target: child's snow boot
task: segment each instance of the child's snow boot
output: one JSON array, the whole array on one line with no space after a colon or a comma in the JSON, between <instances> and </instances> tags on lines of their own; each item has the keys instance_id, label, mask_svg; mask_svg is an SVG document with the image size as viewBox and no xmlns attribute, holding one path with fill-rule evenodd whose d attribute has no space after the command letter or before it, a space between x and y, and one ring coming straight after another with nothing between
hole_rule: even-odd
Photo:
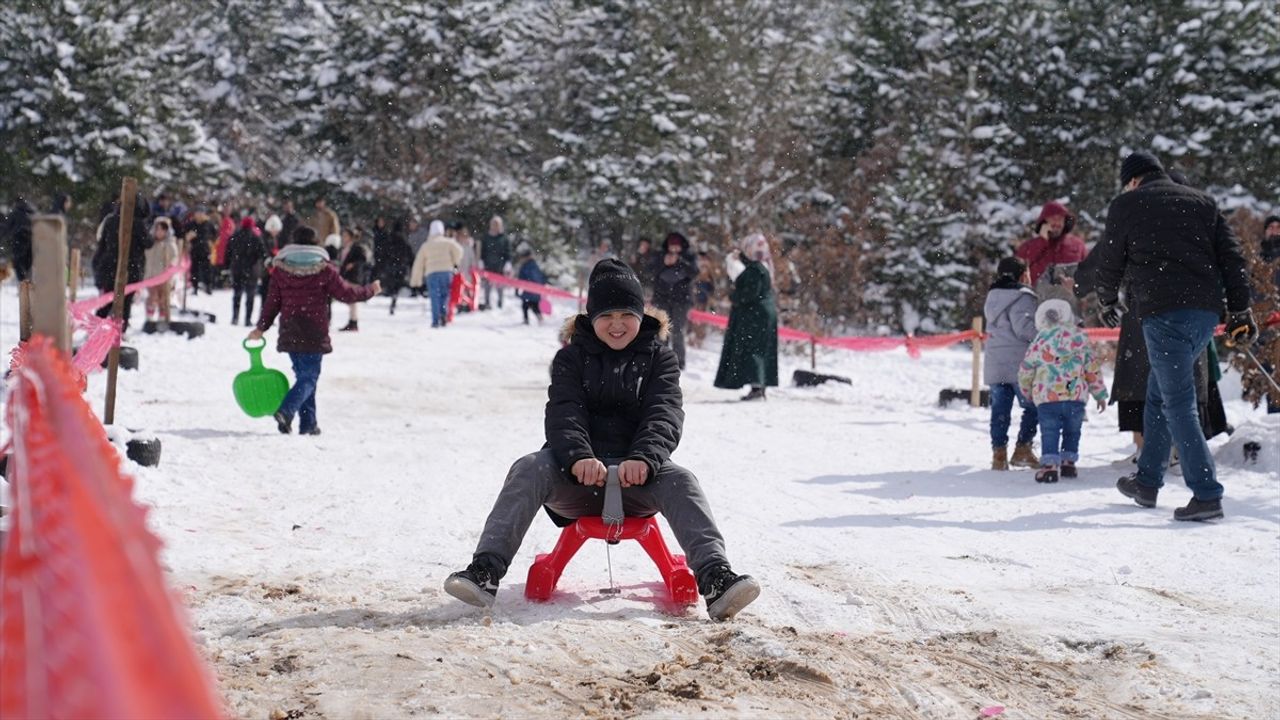
<instances>
[{"instance_id":1,"label":"child's snow boot","mask_svg":"<svg viewBox=\"0 0 1280 720\"><path fill-rule=\"evenodd\" d=\"M290 434L292 431L292 418L287 415L282 411L279 410L273 414L273 416L277 423L278 431L282 434Z\"/></svg>"},{"instance_id":2,"label":"child's snow boot","mask_svg":"<svg viewBox=\"0 0 1280 720\"><path fill-rule=\"evenodd\" d=\"M337 331L342 332L358 331L358 325L357 321L351 320Z\"/></svg>"},{"instance_id":3,"label":"child's snow boot","mask_svg":"<svg viewBox=\"0 0 1280 720\"><path fill-rule=\"evenodd\" d=\"M494 603L499 583L497 573L487 564L474 560L465 570L453 573L445 580L444 589L448 594L466 603L479 607L490 607Z\"/></svg>"},{"instance_id":4,"label":"child's snow boot","mask_svg":"<svg viewBox=\"0 0 1280 720\"><path fill-rule=\"evenodd\" d=\"M1005 471L1009 470L1009 463L1007 455L1007 447L1001 447L993 448L992 462L991 469L999 471Z\"/></svg>"},{"instance_id":5,"label":"child's snow boot","mask_svg":"<svg viewBox=\"0 0 1280 720\"><path fill-rule=\"evenodd\" d=\"M1040 462L1029 443L1017 443L1009 462L1011 466L1033 468L1039 466Z\"/></svg>"},{"instance_id":6,"label":"child's snow boot","mask_svg":"<svg viewBox=\"0 0 1280 720\"><path fill-rule=\"evenodd\" d=\"M1044 465L1039 468L1035 475L1035 480L1040 483L1056 483L1059 479L1059 472L1057 467L1052 465Z\"/></svg>"},{"instance_id":7,"label":"child's snow boot","mask_svg":"<svg viewBox=\"0 0 1280 720\"><path fill-rule=\"evenodd\" d=\"M1063 478L1074 478L1078 477L1076 465L1074 461L1063 461L1060 468L1060 476Z\"/></svg>"},{"instance_id":8,"label":"child's snow boot","mask_svg":"<svg viewBox=\"0 0 1280 720\"><path fill-rule=\"evenodd\" d=\"M757 387L753 386L749 393L741 398L742 401L767 400L766 392L764 387Z\"/></svg>"},{"instance_id":9,"label":"child's snow boot","mask_svg":"<svg viewBox=\"0 0 1280 720\"><path fill-rule=\"evenodd\" d=\"M698 589L706 600L708 615L715 620L729 620L758 597L760 592L760 584L748 575L736 575L728 565L721 565L707 571Z\"/></svg>"}]
</instances>

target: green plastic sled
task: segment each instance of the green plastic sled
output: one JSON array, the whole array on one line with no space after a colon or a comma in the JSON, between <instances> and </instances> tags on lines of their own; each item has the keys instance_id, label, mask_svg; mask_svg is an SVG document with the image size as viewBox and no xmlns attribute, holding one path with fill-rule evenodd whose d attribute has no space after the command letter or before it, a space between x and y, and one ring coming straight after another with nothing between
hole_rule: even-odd
<instances>
[{"instance_id":1,"label":"green plastic sled","mask_svg":"<svg viewBox=\"0 0 1280 720\"><path fill-rule=\"evenodd\" d=\"M250 417L262 417L274 414L279 408L290 387L287 377L280 371L267 368L263 365L261 354L267 342L263 339L258 346L251 346L247 338L243 343L244 348L250 355L252 368L238 374L233 381L233 390L236 401L242 410Z\"/></svg>"}]
</instances>

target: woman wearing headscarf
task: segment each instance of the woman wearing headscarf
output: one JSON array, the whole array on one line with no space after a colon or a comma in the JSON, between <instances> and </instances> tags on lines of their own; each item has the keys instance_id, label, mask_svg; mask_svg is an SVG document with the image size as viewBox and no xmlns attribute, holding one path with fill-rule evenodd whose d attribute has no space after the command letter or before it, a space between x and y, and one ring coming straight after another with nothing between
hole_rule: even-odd
<instances>
[{"instance_id":1,"label":"woman wearing headscarf","mask_svg":"<svg viewBox=\"0 0 1280 720\"><path fill-rule=\"evenodd\" d=\"M730 257L728 272L735 282L731 298L732 308L724 341L718 370L714 383L716 387L735 389L748 385L752 388L741 400L748 401L766 399L766 386L778 386L777 361L777 313L772 285L773 263L768 241L763 234L756 233L739 240L737 258Z\"/></svg>"}]
</instances>

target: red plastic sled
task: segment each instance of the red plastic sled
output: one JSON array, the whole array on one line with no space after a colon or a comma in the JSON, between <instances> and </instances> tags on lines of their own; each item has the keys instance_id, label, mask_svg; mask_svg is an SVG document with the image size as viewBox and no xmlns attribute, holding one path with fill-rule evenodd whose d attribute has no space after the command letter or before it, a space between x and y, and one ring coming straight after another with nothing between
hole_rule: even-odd
<instances>
[{"instance_id":1,"label":"red plastic sled","mask_svg":"<svg viewBox=\"0 0 1280 720\"><path fill-rule=\"evenodd\" d=\"M564 528L554 550L548 554L539 554L529 570L525 592L526 599L537 601L549 600L564 569L587 539L602 539L612 542L629 539L638 541L658 568L663 578L671 600L676 604L687 605L697 604L698 594L696 581L683 555L673 555L664 540L655 518L625 518L620 534L616 527L608 527L601 517L584 517Z\"/></svg>"}]
</instances>

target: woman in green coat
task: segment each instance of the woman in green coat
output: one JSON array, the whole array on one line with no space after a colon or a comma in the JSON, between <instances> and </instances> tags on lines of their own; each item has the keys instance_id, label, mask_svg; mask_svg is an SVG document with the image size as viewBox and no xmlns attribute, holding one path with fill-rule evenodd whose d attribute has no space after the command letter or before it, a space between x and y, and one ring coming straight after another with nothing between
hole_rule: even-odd
<instances>
[{"instance_id":1,"label":"woman in green coat","mask_svg":"<svg viewBox=\"0 0 1280 720\"><path fill-rule=\"evenodd\" d=\"M766 399L766 386L777 386L777 313L772 286L772 261L767 239L762 234L752 234L739 242L739 257L744 268L737 274L731 300L732 306L715 383L716 387L735 389L750 385L752 390L741 399L747 401Z\"/></svg>"}]
</instances>

